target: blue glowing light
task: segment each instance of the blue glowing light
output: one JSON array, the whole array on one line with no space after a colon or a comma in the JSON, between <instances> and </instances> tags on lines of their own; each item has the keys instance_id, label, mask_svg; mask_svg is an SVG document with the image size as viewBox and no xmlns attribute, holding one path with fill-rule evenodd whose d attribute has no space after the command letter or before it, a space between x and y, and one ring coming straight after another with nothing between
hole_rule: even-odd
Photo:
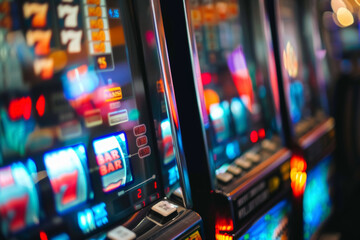
<instances>
[{"instance_id":1,"label":"blue glowing light","mask_svg":"<svg viewBox=\"0 0 360 240\"><path fill-rule=\"evenodd\" d=\"M176 183L179 179L179 174L177 166L176 166L172 167L172 168L168 170L169 178L169 184L170 186Z\"/></svg>"},{"instance_id":2,"label":"blue glowing light","mask_svg":"<svg viewBox=\"0 0 360 240\"><path fill-rule=\"evenodd\" d=\"M321 162L313 169L308 173L306 189L305 189L303 202L304 206L304 239L310 239L319 226L323 223L330 214L332 208L332 204L329 193L330 189L328 182L329 169L331 162L330 156Z\"/></svg>"},{"instance_id":3,"label":"blue glowing light","mask_svg":"<svg viewBox=\"0 0 360 240\"><path fill-rule=\"evenodd\" d=\"M288 222L291 209L291 206L289 202L284 200L276 205L258 220L246 233L239 238L241 240L260 240L275 239L273 240L287 239L288 232L287 230L288 226Z\"/></svg>"},{"instance_id":4,"label":"blue glowing light","mask_svg":"<svg viewBox=\"0 0 360 240\"><path fill-rule=\"evenodd\" d=\"M31 142L29 143L27 140L30 134L34 131L35 127L35 123L32 118L28 120L21 119L16 121L13 121L10 119L6 110L2 108L0 111L0 115L1 123L3 127L0 131L0 145L2 146L2 150L9 151L14 151L24 157L27 145L27 144L32 144Z\"/></svg>"},{"instance_id":5,"label":"blue glowing light","mask_svg":"<svg viewBox=\"0 0 360 240\"><path fill-rule=\"evenodd\" d=\"M63 148L49 152L44 155L44 162L51 185L55 200L55 206L58 213L63 213L74 207L87 201L90 190L88 180L88 174L87 159L84 146L81 145L71 147Z\"/></svg>"},{"instance_id":6,"label":"blue glowing light","mask_svg":"<svg viewBox=\"0 0 360 240\"><path fill-rule=\"evenodd\" d=\"M75 100L84 95L92 93L96 90L99 85L99 79L96 74L94 68L86 65L83 65L76 68L70 70L65 73L61 78L63 86L65 97L70 100Z\"/></svg>"},{"instance_id":7,"label":"blue glowing light","mask_svg":"<svg viewBox=\"0 0 360 240\"><path fill-rule=\"evenodd\" d=\"M260 88L258 89L259 93L259 97L261 98L265 98L267 94L267 92L265 86L262 85L258 87Z\"/></svg>"},{"instance_id":8,"label":"blue glowing light","mask_svg":"<svg viewBox=\"0 0 360 240\"><path fill-rule=\"evenodd\" d=\"M111 18L120 18L119 11L119 9L109 9L108 11L110 19Z\"/></svg>"},{"instance_id":9,"label":"blue glowing light","mask_svg":"<svg viewBox=\"0 0 360 240\"><path fill-rule=\"evenodd\" d=\"M305 104L304 99L305 99L304 92L303 84L299 81L296 81L290 84L290 112L293 124L294 123L296 123L300 121L302 117L302 111Z\"/></svg>"},{"instance_id":10,"label":"blue glowing light","mask_svg":"<svg viewBox=\"0 0 360 240\"><path fill-rule=\"evenodd\" d=\"M214 104L210 106L210 116L212 123L215 132L216 140L218 143L223 141L229 138L231 133L230 130L230 107L228 102L226 101L221 102L223 103L218 104Z\"/></svg>"},{"instance_id":11,"label":"blue glowing light","mask_svg":"<svg viewBox=\"0 0 360 240\"><path fill-rule=\"evenodd\" d=\"M65 233L63 233L54 237L51 237L51 240L70 240L70 237Z\"/></svg>"},{"instance_id":12,"label":"blue glowing light","mask_svg":"<svg viewBox=\"0 0 360 240\"><path fill-rule=\"evenodd\" d=\"M232 115L234 119L236 132L239 134L245 134L247 130L248 125L247 122L247 114L248 112L246 106L243 101L239 98L233 98L231 102L231 107L230 107Z\"/></svg>"},{"instance_id":13,"label":"blue glowing light","mask_svg":"<svg viewBox=\"0 0 360 240\"><path fill-rule=\"evenodd\" d=\"M228 158L229 159L233 159L240 155L240 150L239 143L236 141L232 142L231 142L227 144L226 149L226 154Z\"/></svg>"},{"instance_id":14,"label":"blue glowing light","mask_svg":"<svg viewBox=\"0 0 360 240\"><path fill-rule=\"evenodd\" d=\"M80 228L84 234L88 233L98 228L103 226L108 223L108 214L106 208L106 204L102 202L101 204L96 205L91 208L85 209L84 211L78 212L78 224Z\"/></svg>"}]
</instances>

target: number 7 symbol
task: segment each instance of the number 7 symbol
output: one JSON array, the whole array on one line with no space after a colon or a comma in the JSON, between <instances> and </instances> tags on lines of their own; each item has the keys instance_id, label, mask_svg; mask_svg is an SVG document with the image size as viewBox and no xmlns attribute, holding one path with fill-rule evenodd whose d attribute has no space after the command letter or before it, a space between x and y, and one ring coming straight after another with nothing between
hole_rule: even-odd
<instances>
[{"instance_id":1,"label":"number 7 symbol","mask_svg":"<svg viewBox=\"0 0 360 240\"><path fill-rule=\"evenodd\" d=\"M77 19L79 10L79 6L75 6L69 5L60 4L58 7L58 14L59 18L64 18L64 26L66 27L73 28L78 26L78 22Z\"/></svg>"},{"instance_id":2,"label":"number 7 symbol","mask_svg":"<svg viewBox=\"0 0 360 240\"><path fill-rule=\"evenodd\" d=\"M81 42L82 34L83 34L82 30L76 30L78 31L72 30L62 30L60 34L61 36L61 43L64 45L68 44L67 51L70 53L77 53L81 51Z\"/></svg>"},{"instance_id":3,"label":"number 7 symbol","mask_svg":"<svg viewBox=\"0 0 360 240\"><path fill-rule=\"evenodd\" d=\"M10 230L14 232L23 228L26 226L26 212L28 204L28 194L24 195L24 196L12 199L4 205L0 205L0 214L1 218L9 221L9 225Z\"/></svg>"},{"instance_id":4,"label":"number 7 symbol","mask_svg":"<svg viewBox=\"0 0 360 240\"><path fill-rule=\"evenodd\" d=\"M70 173L63 174L57 178L55 178L51 180L51 184L55 194L60 194L61 196L61 204L64 205L70 204L74 201L77 200L77 188L78 176L78 172L76 169L74 172Z\"/></svg>"},{"instance_id":5,"label":"number 7 symbol","mask_svg":"<svg viewBox=\"0 0 360 240\"><path fill-rule=\"evenodd\" d=\"M23 6L23 10L24 16L26 19L31 18L29 17L34 16L32 20L32 27L45 27L47 22L47 18L46 20L48 9L48 3L41 3L43 4L37 3L25 3Z\"/></svg>"}]
</instances>

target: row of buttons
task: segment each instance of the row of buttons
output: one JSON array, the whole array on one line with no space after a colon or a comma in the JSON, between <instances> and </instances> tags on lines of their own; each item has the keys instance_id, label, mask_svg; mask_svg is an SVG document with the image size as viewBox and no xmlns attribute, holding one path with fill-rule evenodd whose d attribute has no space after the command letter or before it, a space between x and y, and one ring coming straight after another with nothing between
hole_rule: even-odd
<instances>
[{"instance_id":1,"label":"row of buttons","mask_svg":"<svg viewBox=\"0 0 360 240\"><path fill-rule=\"evenodd\" d=\"M128 229L123 226L119 226L114 229L108 232L107 234L107 238L113 240L132 240L136 238L136 234L132 231ZM165 200L163 200L152 206L151 211L152 211L161 216L165 218L170 216L176 212L177 210L177 206Z\"/></svg>"},{"instance_id":2,"label":"row of buttons","mask_svg":"<svg viewBox=\"0 0 360 240\"><path fill-rule=\"evenodd\" d=\"M262 159L261 155L255 152L250 151L246 153L242 156L236 159L235 158L234 164L233 164L228 167L226 172L224 172L220 173L216 176L218 180L225 184L229 183L233 178L239 176L245 171L249 171L253 166L258 164L260 163ZM277 148L277 144L269 140L265 139L261 144L261 147L264 152L264 156L270 156L269 152L271 153L275 152Z\"/></svg>"}]
</instances>

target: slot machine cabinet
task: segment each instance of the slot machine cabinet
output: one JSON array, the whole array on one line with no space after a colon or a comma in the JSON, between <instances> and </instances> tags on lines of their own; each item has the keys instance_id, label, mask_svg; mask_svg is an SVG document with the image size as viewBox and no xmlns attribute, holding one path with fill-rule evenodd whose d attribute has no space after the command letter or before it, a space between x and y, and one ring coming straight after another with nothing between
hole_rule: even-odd
<instances>
[{"instance_id":1,"label":"slot machine cabinet","mask_svg":"<svg viewBox=\"0 0 360 240\"><path fill-rule=\"evenodd\" d=\"M182 201L170 200L172 194L181 186L185 186L182 171L187 167L181 165L176 148L178 141L171 127L172 119L168 114L166 91L154 91L154 87L164 79L164 69L160 66L156 26L161 27L156 21L150 1L116 1L94 0L54 1L1 1L0 6L1 15L0 31L1 67L0 93L0 239L50 239L55 240L78 239L202 239L202 220L198 214L188 209L192 205L184 190ZM139 23L146 19L147 23L139 27Z\"/></svg>"},{"instance_id":2,"label":"slot machine cabinet","mask_svg":"<svg viewBox=\"0 0 360 240\"><path fill-rule=\"evenodd\" d=\"M321 54L319 30L308 26L310 20L317 21L309 17L311 9L306 2L276 0L267 2L271 24L279 82L284 126L289 145L293 152L291 171L293 172L292 187L294 192L297 218L297 235L299 239L310 239L330 215L332 210L332 202L330 196L330 180L333 170L332 161L335 144L334 119L329 115L325 76L323 67L324 59L320 59ZM320 192L324 198L313 199L314 191Z\"/></svg>"},{"instance_id":3,"label":"slot machine cabinet","mask_svg":"<svg viewBox=\"0 0 360 240\"><path fill-rule=\"evenodd\" d=\"M277 203L290 198L290 152L283 143L280 121L280 105L278 95L275 64L271 45L266 36L270 34L265 27L267 23L263 1L194 1L170 2L160 0L176 100L179 114L184 151L186 158L194 207L203 218L208 239L237 239L266 212Z\"/></svg>"}]
</instances>

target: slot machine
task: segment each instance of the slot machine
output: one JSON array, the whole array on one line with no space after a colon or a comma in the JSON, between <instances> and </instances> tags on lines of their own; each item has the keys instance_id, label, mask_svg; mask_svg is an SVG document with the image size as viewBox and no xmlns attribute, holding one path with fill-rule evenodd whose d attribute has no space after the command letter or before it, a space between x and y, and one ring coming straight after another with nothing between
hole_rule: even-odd
<instances>
[{"instance_id":1,"label":"slot machine","mask_svg":"<svg viewBox=\"0 0 360 240\"><path fill-rule=\"evenodd\" d=\"M275 65L268 22L263 1L203 0L188 0L169 3L160 0L161 5L173 81L178 110L184 149L189 174L191 194L193 198L194 209L202 215L208 239L238 239L244 237L257 224L265 228L267 221L261 219L269 212L277 217L278 227L274 221L269 228L269 236L279 230L285 239L291 234L288 230L291 212L290 167L291 152L285 147L280 119L280 106Z\"/></svg>"},{"instance_id":2,"label":"slot machine","mask_svg":"<svg viewBox=\"0 0 360 240\"><path fill-rule=\"evenodd\" d=\"M173 102L169 103L168 90L164 91L164 85L169 87L168 78L169 70L162 67L163 51L158 39L161 28L150 1L114 1L98 0L30 1L1 1L0 6L0 52L0 117L0 239L39 239L43 240L94 239L202 239L202 220L198 214L188 209L192 204L186 190L178 191L186 185L184 175L186 168L177 146L181 145L172 125L177 113Z\"/></svg>"},{"instance_id":3,"label":"slot machine","mask_svg":"<svg viewBox=\"0 0 360 240\"><path fill-rule=\"evenodd\" d=\"M326 84L323 66L324 62L324 53L320 47L319 36L319 30L313 26L309 26L309 21L317 21L309 16L310 7L303 2L293 1L274 0L268 2L268 8L271 13L271 20L272 34L274 41L278 75L280 82L283 120L289 145L294 153L291 163L292 187L295 196L297 221L296 225L299 238L309 239L316 236L316 234L332 213L333 206L331 196L331 181L333 169L333 153L335 144L334 121L329 115L326 91Z\"/></svg>"}]
</instances>

